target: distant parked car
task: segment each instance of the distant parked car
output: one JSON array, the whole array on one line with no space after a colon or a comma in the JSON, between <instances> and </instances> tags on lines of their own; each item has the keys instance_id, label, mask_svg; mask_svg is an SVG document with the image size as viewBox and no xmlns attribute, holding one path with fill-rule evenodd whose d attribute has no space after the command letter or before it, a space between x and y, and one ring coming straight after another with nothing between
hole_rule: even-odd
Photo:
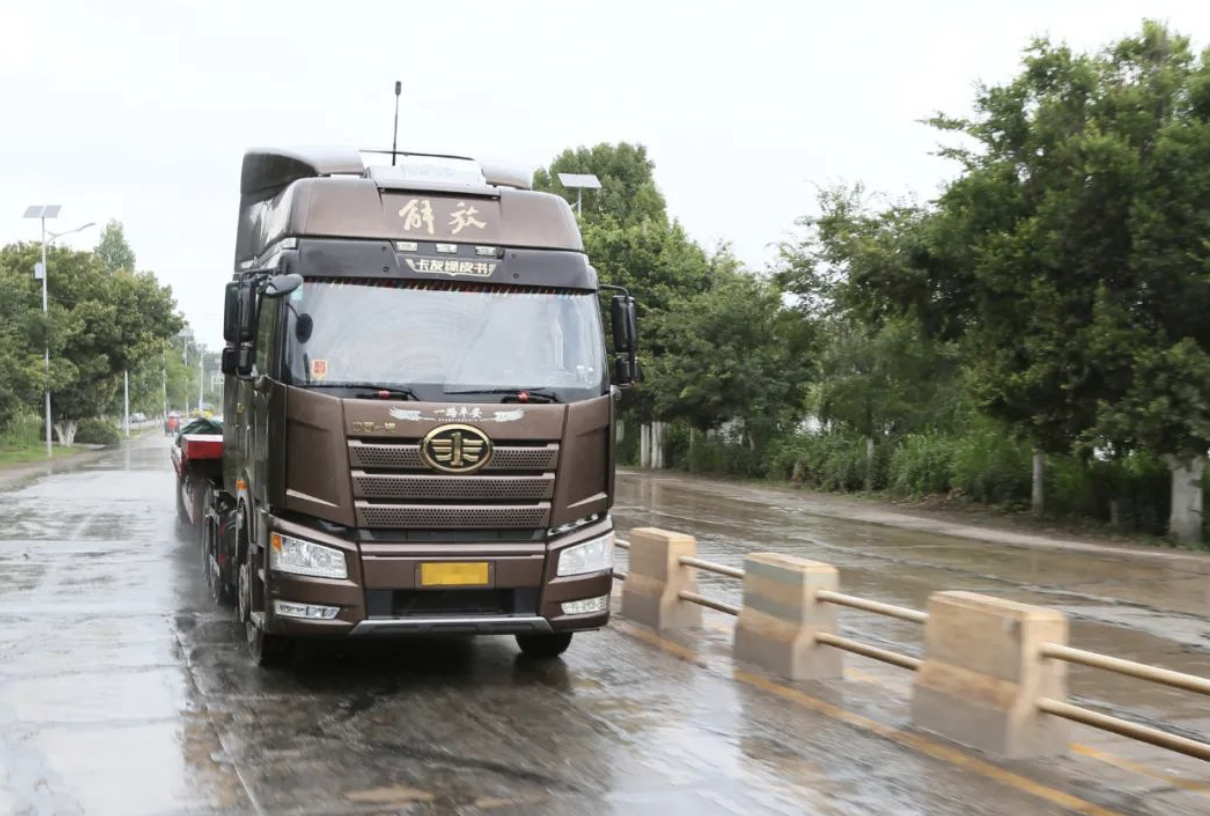
<instances>
[{"instance_id":1,"label":"distant parked car","mask_svg":"<svg viewBox=\"0 0 1210 816\"><path fill-rule=\"evenodd\" d=\"M141 412L136 412L131 415L131 421L135 423L141 423L146 421L146 415Z\"/></svg>"}]
</instances>

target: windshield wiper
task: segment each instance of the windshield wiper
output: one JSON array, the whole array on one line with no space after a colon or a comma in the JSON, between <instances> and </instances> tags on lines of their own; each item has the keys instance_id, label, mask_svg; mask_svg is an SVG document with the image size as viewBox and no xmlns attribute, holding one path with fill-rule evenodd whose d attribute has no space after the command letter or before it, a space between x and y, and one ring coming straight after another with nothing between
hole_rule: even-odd
<instances>
[{"instance_id":1,"label":"windshield wiper","mask_svg":"<svg viewBox=\"0 0 1210 816\"><path fill-rule=\"evenodd\" d=\"M557 396L551 392L522 388L500 388L496 389L473 389L458 391L445 391L444 396L477 395L505 395L504 403L526 402L541 403L556 403L560 402ZM520 394L527 394L527 399L522 400Z\"/></svg>"},{"instance_id":2,"label":"windshield wiper","mask_svg":"<svg viewBox=\"0 0 1210 816\"><path fill-rule=\"evenodd\" d=\"M357 390L355 397L365 399L381 399L392 398L413 401L419 401L419 397L410 389L396 386L384 386L372 383L309 383L308 387L321 388L344 388Z\"/></svg>"}]
</instances>

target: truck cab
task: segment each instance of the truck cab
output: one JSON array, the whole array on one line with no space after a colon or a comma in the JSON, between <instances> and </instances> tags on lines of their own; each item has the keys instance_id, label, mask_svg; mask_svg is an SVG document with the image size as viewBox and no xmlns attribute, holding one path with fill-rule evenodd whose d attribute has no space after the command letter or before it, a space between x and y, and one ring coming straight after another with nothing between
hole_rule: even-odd
<instances>
[{"instance_id":1,"label":"truck cab","mask_svg":"<svg viewBox=\"0 0 1210 816\"><path fill-rule=\"evenodd\" d=\"M370 166L354 151L316 153L253 149L244 157L234 276L226 287L222 483L207 485L202 537L203 563L217 598L236 601L254 657L263 664L284 656L294 638L379 637L426 633L511 634L526 653L551 656L566 650L573 632L602 627L608 621L613 562L614 414L617 395L636 378L635 300L623 290L610 300L614 360L605 343L598 278L583 249L575 217L563 198L527 189L525 181L465 159L407 155L393 166Z\"/></svg>"}]
</instances>

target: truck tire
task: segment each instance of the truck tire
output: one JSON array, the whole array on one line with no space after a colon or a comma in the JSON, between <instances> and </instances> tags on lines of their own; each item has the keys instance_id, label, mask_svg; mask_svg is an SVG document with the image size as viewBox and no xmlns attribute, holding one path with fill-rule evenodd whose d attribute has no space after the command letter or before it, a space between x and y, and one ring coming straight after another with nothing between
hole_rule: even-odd
<instances>
[{"instance_id":1,"label":"truck tire","mask_svg":"<svg viewBox=\"0 0 1210 816\"><path fill-rule=\"evenodd\" d=\"M256 579L258 551L246 538L246 543L242 542L238 576L239 616L245 627L250 656L259 668L269 668L285 664L292 652L292 642L286 638L265 632L261 623L266 613L253 614L253 583ZM242 527L245 522L244 514L239 512L237 534L246 537L246 528Z\"/></svg>"},{"instance_id":2,"label":"truck tire","mask_svg":"<svg viewBox=\"0 0 1210 816\"><path fill-rule=\"evenodd\" d=\"M179 529L184 530L191 524L185 504L183 495L184 481L178 478L174 485L174 490L176 498L176 517Z\"/></svg>"},{"instance_id":3,"label":"truck tire","mask_svg":"<svg viewBox=\"0 0 1210 816\"><path fill-rule=\"evenodd\" d=\"M202 565L208 589L216 604L229 607L234 605L236 598L234 588L226 581L222 572L218 565L218 558L220 549L219 532L219 518L215 510L213 485L208 485L203 498L203 512L201 550Z\"/></svg>"},{"instance_id":4,"label":"truck tire","mask_svg":"<svg viewBox=\"0 0 1210 816\"><path fill-rule=\"evenodd\" d=\"M516 635L517 644L524 655L537 658L554 658L566 651L572 640L573 633L551 633L553 634L530 635Z\"/></svg>"},{"instance_id":5,"label":"truck tire","mask_svg":"<svg viewBox=\"0 0 1210 816\"><path fill-rule=\"evenodd\" d=\"M293 642L287 638L277 635L267 634L254 620L250 620L246 623L250 656L259 668L268 668L279 667L287 663L293 652Z\"/></svg>"}]
</instances>

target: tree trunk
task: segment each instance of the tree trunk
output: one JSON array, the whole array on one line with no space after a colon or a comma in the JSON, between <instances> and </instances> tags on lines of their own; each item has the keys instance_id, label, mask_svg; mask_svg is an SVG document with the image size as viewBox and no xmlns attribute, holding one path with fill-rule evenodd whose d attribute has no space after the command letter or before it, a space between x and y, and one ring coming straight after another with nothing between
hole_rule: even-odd
<instances>
[{"instance_id":1,"label":"tree trunk","mask_svg":"<svg viewBox=\"0 0 1210 816\"><path fill-rule=\"evenodd\" d=\"M866 442L866 463L865 486L865 490L873 490L874 486L874 475L875 441L873 436L867 436L865 440Z\"/></svg>"},{"instance_id":2,"label":"tree trunk","mask_svg":"<svg viewBox=\"0 0 1210 816\"><path fill-rule=\"evenodd\" d=\"M1121 501L1116 498L1110 500L1109 505L1110 526L1114 529L1121 529L1122 524L1121 513Z\"/></svg>"},{"instance_id":3,"label":"tree trunk","mask_svg":"<svg viewBox=\"0 0 1210 816\"><path fill-rule=\"evenodd\" d=\"M1205 460L1205 455L1198 455L1187 459L1167 458L1172 477L1171 488L1171 508L1169 524L1169 534L1172 539L1183 544L1195 543L1201 539L1203 502L1201 483Z\"/></svg>"},{"instance_id":4,"label":"tree trunk","mask_svg":"<svg viewBox=\"0 0 1210 816\"><path fill-rule=\"evenodd\" d=\"M643 422L640 426L640 467L649 469L652 465L651 449L652 427L651 423Z\"/></svg>"},{"instance_id":5,"label":"tree trunk","mask_svg":"<svg viewBox=\"0 0 1210 816\"><path fill-rule=\"evenodd\" d=\"M1045 507L1044 484L1045 462L1045 453L1039 449L1033 452L1032 471L1031 510L1036 517L1042 515Z\"/></svg>"},{"instance_id":6,"label":"tree trunk","mask_svg":"<svg viewBox=\"0 0 1210 816\"><path fill-rule=\"evenodd\" d=\"M77 422L73 420L61 421L52 424L60 445L65 446L69 446L73 444L77 429Z\"/></svg>"}]
</instances>

